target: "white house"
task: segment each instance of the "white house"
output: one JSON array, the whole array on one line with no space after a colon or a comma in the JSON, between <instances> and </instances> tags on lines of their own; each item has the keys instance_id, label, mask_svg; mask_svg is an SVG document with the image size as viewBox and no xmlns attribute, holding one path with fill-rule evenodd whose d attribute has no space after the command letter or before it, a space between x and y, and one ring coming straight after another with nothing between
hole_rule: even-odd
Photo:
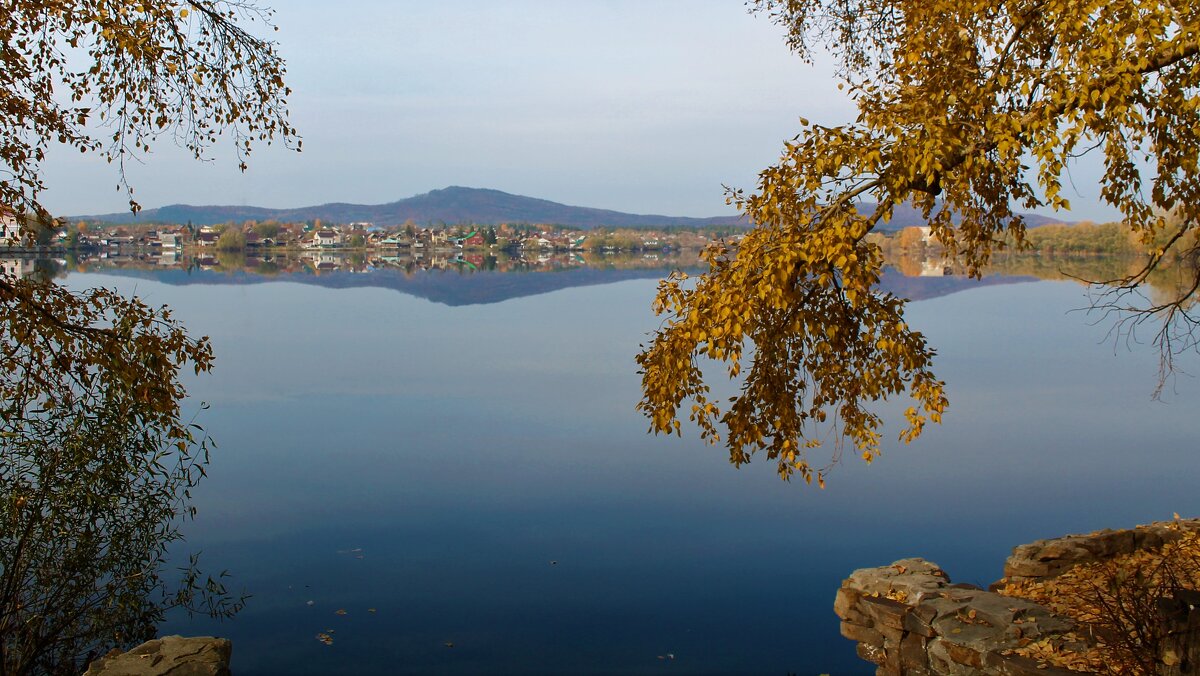
<instances>
[{"instance_id":1,"label":"white house","mask_svg":"<svg viewBox=\"0 0 1200 676\"><path fill-rule=\"evenodd\" d=\"M314 235L313 245L319 247L327 247L338 246L343 242L340 233L333 230L323 230L317 231Z\"/></svg>"},{"instance_id":2,"label":"white house","mask_svg":"<svg viewBox=\"0 0 1200 676\"><path fill-rule=\"evenodd\" d=\"M20 226L12 212L5 210L0 210L0 246L14 246L20 243L21 239Z\"/></svg>"},{"instance_id":3,"label":"white house","mask_svg":"<svg viewBox=\"0 0 1200 676\"><path fill-rule=\"evenodd\" d=\"M26 277L33 273L35 269L35 261L26 257L21 259L0 259L0 274L20 278Z\"/></svg>"}]
</instances>

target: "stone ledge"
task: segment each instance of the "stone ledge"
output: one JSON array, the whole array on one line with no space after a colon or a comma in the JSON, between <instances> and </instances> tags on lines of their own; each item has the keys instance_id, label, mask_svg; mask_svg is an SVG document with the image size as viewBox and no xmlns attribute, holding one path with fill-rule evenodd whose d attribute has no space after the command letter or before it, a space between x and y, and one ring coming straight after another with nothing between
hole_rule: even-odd
<instances>
[{"instance_id":1,"label":"stone ledge","mask_svg":"<svg viewBox=\"0 0 1200 676\"><path fill-rule=\"evenodd\" d=\"M1056 577L1076 565L1102 561L1137 551L1157 549L1181 536L1183 531L1200 531L1200 518L1148 524L1125 530L1103 530L1088 534L1069 535L1058 538L1041 540L1015 547L1012 554L1006 561L1004 575L1009 581L1018 582Z\"/></svg>"},{"instance_id":2,"label":"stone ledge","mask_svg":"<svg viewBox=\"0 0 1200 676\"><path fill-rule=\"evenodd\" d=\"M1082 640L1073 622L1036 603L968 585L954 584L937 564L913 557L883 567L856 570L844 581L835 598L834 609L841 621L841 635L857 642L858 656L877 665L878 676L965 676L971 674L998 674L1004 676L1078 676L1079 672L1067 670L1014 654L1016 649L1047 639L1070 653L1082 653L1093 647ZM1017 546L1005 565L1005 581L1039 580L1054 577L1079 564L1101 561L1137 551L1157 549L1188 531L1200 531L1200 520L1177 520L1120 531L1107 530L1085 535L1073 535ZM1163 608L1165 622L1169 622L1171 660L1164 660L1161 676L1178 676L1200 673L1200 605L1200 595L1181 594L1176 608Z\"/></svg>"},{"instance_id":3,"label":"stone ledge","mask_svg":"<svg viewBox=\"0 0 1200 676\"><path fill-rule=\"evenodd\" d=\"M839 590L835 602L843 636L859 642L859 655L878 666L877 674L949 675L991 673L1019 676L1046 675L1065 676L1073 672L1039 665L1035 662L1006 653L1039 638L1059 638L1075 627L1073 623L1030 601L1004 596L969 585L955 585L938 566L920 558L900 560L889 566L854 571Z\"/></svg>"},{"instance_id":4,"label":"stone ledge","mask_svg":"<svg viewBox=\"0 0 1200 676\"><path fill-rule=\"evenodd\" d=\"M168 636L146 642L124 653L115 652L93 661L83 676L230 676L230 664L232 645L228 639L211 637L196 637Z\"/></svg>"}]
</instances>

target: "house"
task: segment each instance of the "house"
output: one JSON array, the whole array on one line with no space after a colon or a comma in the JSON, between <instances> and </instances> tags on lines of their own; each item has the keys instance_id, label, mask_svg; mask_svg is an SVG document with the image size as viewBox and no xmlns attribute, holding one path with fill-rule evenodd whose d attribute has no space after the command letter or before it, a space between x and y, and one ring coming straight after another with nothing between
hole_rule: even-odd
<instances>
[{"instance_id":1,"label":"house","mask_svg":"<svg viewBox=\"0 0 1200 676\"><path fill-rule=\"evenodd\" d=\"M32 274L35 270L35 260L27 258L19 259L0 259L0 274L18 278L23 278Z\"/></svg>"},{"instance_id":2,"label":"house","mask_svg":"<svg viewBox=\"0 0 1200 676\"><path fill-rule=\"evenodd\" d=\"M101 241L101 244L111 249L118 249L133 246L136 242L136 238L128 234L111 234Z\"/></svg>"},{"instance_id":3,"label":"house","mask_svg":"<svg viewBox=\"0 0 1200 676\"><path fill-rule=\"evenodd\" d=\"M171 250L175 250L180 248L182 244L181 238L178 232L167 232L165 231L158 234L158 241L159 245L164 251Z\"/></svg>"},{"instance_id":4,"label":"house","mask_svg":"<svg viewBox=\"0 0 1200 676\"><path fill-rule=\"evenodd\" d=\"M215 246L220 236L213 232L206 232L202 230L195 237L196 243L203 247Z\"/></svg>"},{"instance_id":5,"label":"house","mask_svg":"<svg viewBox=\"0 0 1200 676\"><path fill-rule=\"evenodd\" d=\"M313 245L317 247L334 247L342 244L341 234L334 230L328 229L323 229L315 231L313 241Z\"/></svg>"},{"instance_id":6,"label":"house","mask_svg":"<svg viewBox=\"0 0 1200 676\"><path fill-rule=\"evenodd\" d=\"M397 251L402 248L408 248L412 246L411 241L398 235L393 235L378 241L378 248L391 251Z\"/></svg>"},{"instance_id":7,"label":"house","mask_svg":"<svg viewBox=\"0 0 1200 676\"><path fill-rule=\"evenodd\" d=\"M549 239L541 235L536 235L525 238L522 242L522 247L533 248L554 248L554 243Z\"/></svg>"},{"instance_id":8,"label":"house","mask_svg":"<svg viewBox=\"0 0 1200 676\"><path fill-rule=\"evenodd\" d=\"M0 210L0 246L15 246L20 244L21 240L20 226L15 216L11 211L5 210Z\"/></svg>"}]
</instances>

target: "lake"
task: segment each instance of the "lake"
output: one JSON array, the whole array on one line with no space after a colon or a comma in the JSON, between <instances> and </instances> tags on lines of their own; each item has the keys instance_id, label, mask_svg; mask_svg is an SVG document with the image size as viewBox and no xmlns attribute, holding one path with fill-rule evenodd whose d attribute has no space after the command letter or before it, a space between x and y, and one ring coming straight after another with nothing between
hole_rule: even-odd
<instances>
[{"instance_id":1,"label":"lake","mask_svg":"<svg viewBox=\"0 0 1200 676\"><path fill-rule=\"evenodd\" d=\"M252 595L242 614L222 623L173 615L161 632L228 636L234 643L235 674L818 674L871 674L839 632L831 603L841 580L853 570L918 555L941 564L954 580L985 585L998 577L1010 548L1034 539L1200 514L1199 383L1185 374L1156 402L1157 353L1118 346L1084 313L1085 288L1073 283L996 276L975 284L954 278L888 278L912 298L908 323L929 335L951 402L947 417L910 446L886 442L883 456L868 467L851 454L831 473L826 490L780 480L765 460L735 470L723 450L694 438L653 437L636 411L640 382L633 356L659 321L649 310L659 273L560 270L556 279L515 279L514 273L419 272L405 276L369 271L359 274L260 277L171 271L69 274L63 282L73 288L106 285L173 308L194 335L210 335L218 358L213 374L188 379L188 409L219 444L194 501L199 517L185 526L186 551L200 551L206 571L230 570L232 589Z\"/></svg>"}]
</instances>

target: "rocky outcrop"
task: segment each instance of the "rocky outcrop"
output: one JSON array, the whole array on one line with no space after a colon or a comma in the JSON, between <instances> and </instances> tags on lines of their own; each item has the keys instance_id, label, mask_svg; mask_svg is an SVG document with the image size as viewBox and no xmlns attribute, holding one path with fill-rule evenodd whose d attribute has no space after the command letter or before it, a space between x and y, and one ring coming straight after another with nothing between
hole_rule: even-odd
<instances>
[{"instance_id":1,"label":"rocky outcrop","mask_svg":"<svg viewBox=\"0 0 1200 676\"><path fill-rule=\"evenodd\" d=\"M1064 676L1073 672L1044 667L1033 660L1011 654L1013 650L1043 638L1063 638L1075 625L1032 602L1003 596L970 585L952 584L948 576L935 564L917 558L898 561L890 566L857 570L843 584L835 599L835 611L842 620L841 635L858 642L858 655L878 666L877 674L927 676L936 674L957 675L986 673L1019 676L1058 674Z\"/></svg>"},{"instance_id":2,"label":"rocky outcrop","mask_svg":"<svg viewBox=\"0 0 1200 676\"><path fill-rule=\"evenodd\" d=\"M858 642L857 651L862 658L877 665L879 676L956 676L974 674L1020 676L1080 674L1028 657L1045 645L1062 654L1085 655L1094 647L1073 622L1034 602L969 585L955 584L936 564L914 557L888 566L855 570L836 593L835 611L841 620L841 635ZM1145 550L1155 550L1187 533L1200 531L1200 520L1177 520L1120 531L1105 530L1086 535L1074 535L1017 546L1005 566L1005 578L992 589L1002 587L1004 582L1045 581L1081 564L1103 561ZM1160 603L1159 613L1169 637L1159 662L1161 676L1186 676L1200 674L1200 593L1182 591Z\"/></svg>"},{"instance_id":3,"label":"rocky outcrop","mask_svg":"<svg viewBox=\"0 0 1200 676\"><path fill-rule=\"evenodd\" d=\"M1125 530L1103 530L1084 535L1071 535L1052 539L1040 540L1014 548L1012 555L1006 561L1004 575L1009 582L1020 582L1032 579L1052 578L1079 564L1102 561L1139 551L1160 549L1165 543L1179 539L1185 531L1200 531L1200 518L1148 524Z\"/></svg>"},{"instance_id":4,"label":"rocky outcrop","mask_svg":"<svg viewBox=\"0 0 1200 676\"><path fill-rule=\"evenodd\" d=\"M209 637L195 637L169 636L146 642L127 652L111 654L92 662L84 676L230 676L230 664L232 645L228 639Z\"/></svg>"}]
</instances>

